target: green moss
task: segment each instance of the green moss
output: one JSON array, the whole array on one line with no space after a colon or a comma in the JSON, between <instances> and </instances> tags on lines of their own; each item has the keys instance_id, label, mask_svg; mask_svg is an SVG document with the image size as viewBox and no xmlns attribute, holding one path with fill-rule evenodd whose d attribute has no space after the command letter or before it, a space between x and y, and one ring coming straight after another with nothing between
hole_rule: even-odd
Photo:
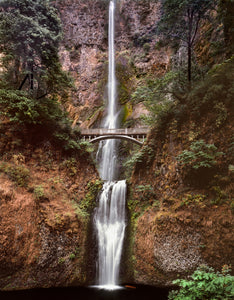
<instances>
[{"instance_id":1,"label":"green moss","mask_svg":"<svg viewBox=\"0 0 234 300\"><path fill-rule=\"evenodd\" d=\"M123 106L122 111L122 116L121 120L122 118L122 123L126 123L126 121L128 118L132 113L132 107L131 103L127 103Z\"/></svg>"},{"instance_id":2,"label":"green moss","mask_svg":"<svg viewBox=\"0 0 234 300\"><path fill-rule=\"evenodd\" d=\"M99 192L101 191L103 182L101 180L97 180L95 181L90 181L87 186L88 190L88 191L84 199L80 202L79 206L82 211L89 214L95 206L96 204L96 199Z\"/></svg>"}]
</instances>

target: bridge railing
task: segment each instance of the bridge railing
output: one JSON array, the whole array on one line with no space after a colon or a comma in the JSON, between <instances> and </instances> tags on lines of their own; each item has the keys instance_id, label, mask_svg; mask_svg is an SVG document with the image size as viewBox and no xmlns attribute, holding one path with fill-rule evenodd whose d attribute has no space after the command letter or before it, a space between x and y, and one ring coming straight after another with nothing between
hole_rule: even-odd
<instances>
[{"instance_id":1,"label":"bridge railing","mask_svg":"<svg viewBox=\"0 0 234 300\"><path fill-rule=\"evenodd\" d=\"M113 129L99 128L97 129L81 129L81 135L84 136L90 136L92 137L106 135L119 135L136 136L146 136L149 131L149 128L129 128L117 129Z\"/></svg>"}]
</instances>

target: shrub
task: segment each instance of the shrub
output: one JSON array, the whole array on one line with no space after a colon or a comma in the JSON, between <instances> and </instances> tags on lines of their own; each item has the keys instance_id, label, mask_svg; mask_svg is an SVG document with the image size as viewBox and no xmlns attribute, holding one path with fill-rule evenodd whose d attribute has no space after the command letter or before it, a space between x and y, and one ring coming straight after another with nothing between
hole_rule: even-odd
<instances>
[{"instance_id":1,"label":"shrub","mask_svg":"<svg viewBox=\"0 0 234 300\"><path fill-rule=\"evenodd\" d=\"M74 260L76 256L74 253L71 253L69 256L70 261L71 260Z\"/></svg>"},{"instance_id":2,"label":"shrub","mask_svg":"<svg viewBox=\"0 0 234 300\"><path fill-rule=\"evenodd\" d=\"M69 176L73 177L77 175L77 162L75 158L70 158L66 160L62 163L62 167L65 167L67 169Z\"/></svg>"},{"instance_id":3,"label":"shrub","mask_svg":"<svg viewBox=\"0 0 234 300\"><path fill-rule=\"evenodd\" d=\"M139 195L139 199L142 201L149 201L147 200L153 201L155 199L156 195L152 186L148 184L146 185L140 185L136 186L136 191L137 191Z\"/></svg>"},{"instance_id":4,"label":"shrub","mask_svg":"<svg viewBox=\"0 0 234 300\"><path fill-rule=\"evenodd\" d=\"M234 90L233 79L234 57L225 61L222 64L216 65L208 72L203 81L202 81L193 88L187 99L187 103L192 114L194 119L200 120L202 116L212 111L215 116L216 114L215 124L218 128L223 124L227 117L227 111L233 108L233 102Z\"/></svg>"},{"instance_id":5,"label":"shrub","mask_svg":"<svg viewBox=\"0 0 234 300\"><path fill-rule=\"evenodd\" d=\"M172 282L181 287L178 291L174 290L170 292L169 296L169 300L198 300L202 299L213 300L224 300L233 299L234 295L234 277L229 274L230 270L228 266L225 265L222 270L222 273L213 271L214 269L206 266L202 266L198 267L196 271L191 275L191 280L182 279L178 279Z\"/></svg>"},{"instance_id":6,"label":"shrub","mask_svg":"<svg viewBox=\"0 0 234 300\"><path fill-rule=\"evenodd\" d=\"M223 152L217 152L217 147L213 144L206 144L202 139L192 143L190 147L190 151L186 150L183 151L177 158L178 160L183 166L194 169L207 168L211 168L217 164L216 158L224 154Z\"/></svg>"},{"instance_id":7,"label":"shrub","mask_svg":"<svg viewBox=\"0 0 234 300\"><path fill-rule=\"evenodd\" d=\"M30 175L30 171L24 166L22 165L16 166L6 163L1 163L0 167L0 171L1 171L7 174L11 180L15 182L18 186L25 187L28 185Z\"/></svg>"},{"instance_id":8,"label":"shrub","mask_svg":"<svg viewBox=\"0 0 234 300\"><path fill-rule=\"evenodd\" d=\"M36 186L35 185L33 192L35 196L35 198L39 200L40 199L44 197L45 196L44 192L44 188L40 185Z\"/></svg>"},{"instance_id":9,"label":"shrub","mask_svg":"<svg viewBox=\"0 0 234 300\"><path fill-rule=\"evenodd\" d=\"M57 147L69 154L86 152L87 145L80 145L80 131L71 129L71 122L68 117L66 112L62 108L60 104L56 98L51 97L40 99L33 99L26 92L20 91L0 89L0 113L8 118L12 124L16 124L20 129L26 128L30 134L27 135L31 137L30 143L37 144L44 140L49 140Z\"/></svg>"},{"instance_id":10,"label":"shrub","mask_svg":"<svg viewBox=\"0 0 234 300\"><path fill-rule=\"evenodd\" d=\"M146 166L148 167L152 161L155 155L154 149L148 145L144 145L141 149L141 150L133 154L131 158L127 160L124 164L124 166L126 169L126 176L129 177L131 176L131 172L132 172L134 168L137 168L144 163L145 168Z\"/></svg>"},{"instance_id":11,"label":"shrub","mask_svg":"<svg viewBox=\"0 0 234 300\"><path fill-rule=\"evenodd\" d=\"M216 170L217 162L217 158L225 154L222 152L218 152L217 147L213 144L206 144L202 139L192 143L189 150L184 150L181 154L177 156L177 160L178 160L182 167L182 172L186 181L187 179L190 183L207 184L212 179Z\"/></svg>"},{"instance_id":12,"label":"shrub","mask_svg":"<svg viewBox=\"0 0 234 300\"><path fill-rule=\"evenodd\" d=\"M64 121L66 118L66 113L63 112L57 99L52 97L52 98L35 99L31 97L28 93L21 91L0 89L0 98L1 114L3 114L9 118L11 122L23 125L43 125L47 126L48 131L52 126L56 127L55 122ZM67 118L66 122L68 122Z\"/></svg>"}]
</instances>

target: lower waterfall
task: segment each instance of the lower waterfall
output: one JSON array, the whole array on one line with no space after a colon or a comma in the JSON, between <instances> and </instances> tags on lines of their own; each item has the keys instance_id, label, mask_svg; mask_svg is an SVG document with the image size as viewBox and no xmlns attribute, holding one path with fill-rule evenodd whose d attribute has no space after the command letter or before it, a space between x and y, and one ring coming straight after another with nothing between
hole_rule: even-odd
<instances>
[{"instance_id":1,"label":"lower waterfall","mask_svg":"<svg viewBox=\"0 0 234 300\"><path fill-rule=\"evenodd\" d=\"M99 259L98 257L99 275L98 284L103 286L112 287L118 284L119 269L125 230L126 225L125 220L125 210L126 188L126 184L125 180L120 181L104 183L103 190L99 200L99 204L95 216L95 221L98 238Z\"/></svg>"}]
</instances>

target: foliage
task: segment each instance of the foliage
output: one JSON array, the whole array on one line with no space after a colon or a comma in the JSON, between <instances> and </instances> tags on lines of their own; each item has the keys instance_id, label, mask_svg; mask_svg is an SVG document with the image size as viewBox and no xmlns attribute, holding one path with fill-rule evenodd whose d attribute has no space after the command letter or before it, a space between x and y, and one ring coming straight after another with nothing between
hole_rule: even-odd
<instances>
[{"instance_id":1,"label":"foliage","mask_svg":"<svg viewBox=\"0 0 234 300\"><path fill-rule=\"evenodd\" d=\"M146 185L140 185L136 186L136 190L138 193L140 197L141 202L142 201L146 201L150 200L151 202L155 199L156 195L152 186L148 184Z\"/></svg>"},{"instance_id":2,"label":"foliage","mask_svg":"<svg viewBox=\"0 0 234 300\"><path fill-rule=\"evenodd\" d=\"M142 117L143 120L147 125L154 126L156 125L162 128L165 124L164 120L173 110L175 115L178 111L175 109L175 105L180 104L179 110L183 112L183 107L186 97L188 91L185 83L185 79L182 73L178 71L170 71L160 78L156 78L149 77L145 80L141 82L131 97L131 100L135 103L143 102L145 106L151 114Z\"/></svg>"},{"instance_id":3,"label":"foliage","mask_svg":"<svg viewBox=\"0 0 234 300\"><path fill-rule=\"evenodd\" d=\"M59 62L58 51L59 43L61 40L61 24L55 8L51 6L50 1L46 0L24 0L23 2L18 0L3 0L0 4L0 49L3 54L3 65L7 71L5 78L10 85L20 89L22 88L28 75L29 86L32 91L37 86L37 92L33 95L39 98L48 93L52 94L62 92L62 96L66 96L65 90L70 84L70 78L63 72Z\"/></svg>"},{"instance_id":4,"label":"foliage","mask_svg":"<svg viewBox=\"0 0 234 300\"><path fill-rule=\"evenodd\" d=\"M209 11L215 7L216 1L212 0L163 0L162 3L162 16L158 24L159 32L165 36L169 41L177 42L179 46L179 44L184 43L187 49L187 54L188 62L187 66L188 76L188 81L191 81L192 54L192 50L194 46L198 30L202 19L206 17Z\"/></svg>"},{"instance_id":5,"label":"foliage","mask_svg":"<svg viewBox=\"0 0 234 300\"><path fill-rule=\"evenodd\" d=\"M66 160L62 163L62 166L66 168L68 171L69 176L74 177L76 174L77 176L77 163L76 159L72 157L73 158L70 158Z\"/></svg>"},{"instance_id":6,"label":"foliage","mask_svg":"<svg viewBox=\"0 0 234 300\"><path fill-rule=\"evenodd\" d=\"M202 139L192 143L189 150L184 150L181 154L176 157L182 167L182 174L184 178L185 182L195 185L202 186L206 185L210 182L214 175L217 170L217 158L225 154L222 152L218 152L217 147L213 144L206 144Z\"/></svg>"},{"instance_id":7,"label":"foliage","mask_svg":"<svg viewBox=\"0 0 234 300\"><path fill-rule=\"evenodd\" d=\"M208 73L204 79L192 90L187 99L187 104L194 118L199 118L206 113L213 110L216 115L215 123L216 127L220 127L225 121L227 117L227 108L233 109L232 104L233 106L234 88L233 78L234 66L234 56L220 64L214 66Z\"/></svg>"},{"instance_id":8,"label":"foliage","mask_svg":"<svg viewBox=\"0 0 234 300\"><path fill-rule=\"evenodd\" d=\"M30 97L26 92L14 90L8 90L0 89L0 98L1 114L3 114L9 118L11 122L27 125L33 125L43 124L50 127L53 122L63 118L64 118L65 114L61 109L58 102L56 99L50 98L45 98L40 100L36 100Z\"/></svg>"},{"instance_id":9,"label":"foliage","mask_svg":"<svg viewBox=\"0 0 234 300\"><path fill-rule=\"evenodd\" d=\"M220 204L227 201L228 199L228 195L224 190L220 188L220 186L216 185L218 186L212 186L211 189L212 193L213 191L214 197L211 201L211 203L216 205L219 204Z\"/></svg>"},{"instance_id":10,"label":"foliage","mask_svg":"<svg viewBox=\"0 0 234 300\"><path fill-rule=\"evenodd\" d=\"M145 80L141 82L133 94L131 99L133 103L143 102L151 114L142 118L148 125L156 127L159 136L164 137L167 129L171 121L176 121L178 127L191 116L197 125L200 126L202 117L212 112L212 118L213 126L219 128L223 126L229 117L229 112L233 111L234 85L233 80L234 64L234 56L222 63L214 66L206 75L202 80L196 82L193 88L189 91L186 84L185 79L181 71L170 71L162 77L156 79L149 77Z\"/></svg>"},{"instance_id":11,"label":"foliage","mask_svg":"<svg viewBox=\"0 0 234 300\"><path fill-rule=\"evenodd\" d=\"M94 181L90 181L87 186L88 190L88 191L84 199L81 201L80 206L80 207L84 212L89 213L90 213L93 208L95 207L96 201L95 201L99 192L101 191L102 187L102 181L98 180Z\"/></svg>"},{"instance_id":12,"label":"foliage","mask_svg":"<svg viewBox=\"0 0 234 300\"><path fill-rule=\"evenodd\" d=\"M215 269L205 266L199 266L191 276L191 280L179 279L172 282L181 287L179 291L171 291L169 295L169 300L198 300L202 299L219 300L217 299L224 300L233 299L234 295L234 277L229 274L230 271L229 266L225 265L222 270L222 273L213 271Z\"/></svg>"},{"instance_id":13,"label":"foliage","mask_svg":"<svg viewBox=\"0 0 234 300\"><path fill-rule=\"evenodd\" d=\"M71 122L68 118L67 113L62 108L56 97L49 97L41 99L36 99L32 98L24 91L10 90L0 89L0 102L1 114L9 119L12 124L20 124L22 130L24 126L31 132L33 132L33 138L32 143L39 143L45 139L50 139L54 145L62 149L69 154L80 152L85 152L88 145L80 143L79 140L80 135L79 131L71 129Z\"/></svg>"},{"instance_id":14,"label":"foliage","mask_svg":"<svg viewBox=\"0 0 234 300\"><path fill-rule=\"evenodd\" d=\"M74 260L76 257L77 256L73 253L72 252L69 256L70 261L71 260Z\"/></svg>"},{"instance_id":15,"label":"foliage","mask_svg":"<svg viewBox=\"0 0 234 300\"><path fill-rule=\"evenodd\" d=\"M154 157L154 152L153 148L148 145L143 145L142 149L133 154L130 159L127 160L124 164L124 166L127 170L127 176L130 176L132 171L133 171L134 167L137 167L138 164L140 164L144 163L146 167L147 166L148 166Z\"/></svg>"},{"instance_id":16,"label":"foliage","mask_svg":"<svg viewBox=\"0 0 234 300\"><path fill-rule=\"evenodd\" d=\"M36 199L38 200L42 199L45 195L44 193L44 189L43 186L39 185L37 186L35 186L33 192L35 196Z\"/></svg>"},{"instance_id":17,"label":"foliage","mask_svg":"<svg viewBox=\"0 0 234 300\"><path fill-rule=\"evenodd\" d=\"M203 202L206 200L207 196L202 194L185 194L183 198L182 199L182 205L190 206L195 204L196 205L203 205Z\"/></svg>"},{"instance_id":18,"label":"foliage","mask_svg":"<svg viewBox=\"0 0 234 300\"><path fill-rule=\"evenodd\" d=\"M202 168L210 168L214 167L217 163L216 158L224 154L223 152L217 152L217 147L213 144L206 144L203 140L200 140L193 142L190 147L190 150L184 150L177 158L181 165L187 168L192 168L196 170Z\"/></svg>"},{"instance_id":19,"label":"foliage","mask_svg":"<svg viewBox=\"0 0 234 300\"><path fill-rule=\"evenodd\" d=\"M28 134L23 139L32 144L40 143L46 140L50 140L54 146L58 147L69 154L85 151L85 146L79 144L79 132L76 132L71 129L71 123L60 103L67 99L69 90L72 86L71 78L62 70L58 54L59 44L61 40L61 24L56 11L49 0L27 0L23 1L15 0L4 0L0 2L0 50L2 53L2 59L0 85L0 108L1 114L5 116L15 128L22 132L26 129ZM29 80L29 87L25 85Z\"/></svg>"},{"instance_id":20,"label":"foliage","mask_svg":"<svg viewBox=\"0 0 234 300\"><path fill-rule=\"evenodd\" d=\"M157 78L147 77L144 81L140 82L135 92L132 94L131 99L134 103L137 103L142 102L152 104L156 102L159 104L160 103L170 100L174 99L179 96L174 92L175 81L178 81L179 73L174 71L170 71L160 78Z\"/></svg>"},{"instance_id":21,"label":"foliage","mask_svg":"<svg viewBox=\"0 0 234 300\"><path fill-rule=\"evenodd\" d=\"M22 187L26 187L28 184L30 176L30 171L23 165L15 165L17 166L8 163L2 162L0 165L0 171L1 171L7 174L11 180L15 182L18 186Z\"/></svg>"}]
</instances>

